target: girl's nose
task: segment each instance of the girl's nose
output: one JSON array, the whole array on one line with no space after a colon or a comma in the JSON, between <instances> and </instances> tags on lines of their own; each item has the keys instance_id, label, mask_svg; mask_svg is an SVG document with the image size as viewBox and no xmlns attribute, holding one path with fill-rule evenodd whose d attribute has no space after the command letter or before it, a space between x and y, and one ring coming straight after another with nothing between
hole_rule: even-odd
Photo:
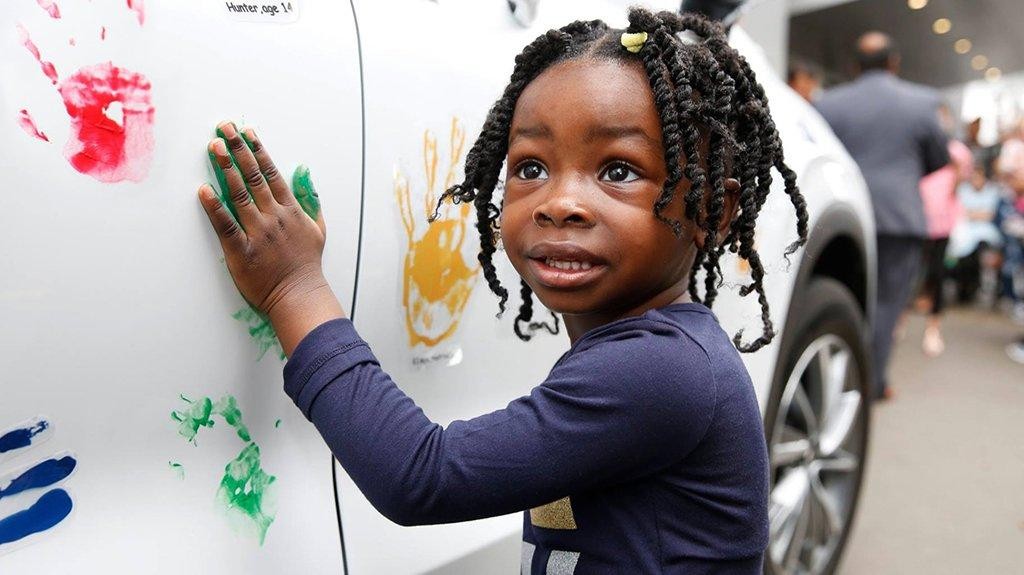
<instances>
[{"instance_id":1,"label":"girl's nose","mask_svg":"<svg viewBox=\"0 0 1024 575\"><path fill-rule=\"evenodd\" d=\"M593 215L584 202L578 185L552 186L552 190L536 208L533 213L533 220L538 227L545 227L550 226L558 228L572 226L585 228L592 227L594 223Z\"/></svg>"}]
</instances>

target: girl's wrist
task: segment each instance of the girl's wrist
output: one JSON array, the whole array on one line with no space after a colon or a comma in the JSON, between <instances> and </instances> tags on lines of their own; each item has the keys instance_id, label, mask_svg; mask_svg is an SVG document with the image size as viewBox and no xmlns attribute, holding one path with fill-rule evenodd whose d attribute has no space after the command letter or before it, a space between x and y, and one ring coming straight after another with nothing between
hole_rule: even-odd
<instances>
[{"instance_id":1,"label":"girl's wrist","mask_svg":"<svg viewBox=\"0 0 1024 575\"><path fill-rule=\"evenodd\" d=\"M345 317L342 307L330 286L321 273L307 278L284 292L266 312L276 332L285 355L290 357L294 350L305 337L318 326L328 321Z\"/></svg>"}]
</instances>

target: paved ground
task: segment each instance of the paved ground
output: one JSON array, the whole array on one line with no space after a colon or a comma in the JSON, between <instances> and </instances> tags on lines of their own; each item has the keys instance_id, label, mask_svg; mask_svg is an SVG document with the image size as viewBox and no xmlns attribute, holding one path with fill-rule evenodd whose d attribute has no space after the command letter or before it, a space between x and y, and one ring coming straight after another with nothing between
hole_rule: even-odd
<instances>
[{"instance_id":1,"label":"paved ground","mask_svg":"<svg viewBox=\"0 0 1024 575\"><path fill-rule=\"evenodd\" d=\"M841 570L841 575L934 574L1024 574L1024 366L1012 363L1004 354L1004 346L1024 331L997 314L970 310L951 310L946 327L947 352L934 360L922 354L920 344L924 322L920 316L910 319L906 337L894 354L892 377L898 396L888 403L876 404L866 482L848 549Z\"/></svg>"}]
</instances>

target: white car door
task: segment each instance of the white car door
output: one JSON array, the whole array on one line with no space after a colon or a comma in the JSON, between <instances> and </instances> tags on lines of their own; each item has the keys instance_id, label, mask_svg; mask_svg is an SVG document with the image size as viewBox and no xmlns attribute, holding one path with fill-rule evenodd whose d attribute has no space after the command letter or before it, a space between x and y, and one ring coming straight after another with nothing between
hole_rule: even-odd
<instances>
[{"instance_id":1,"label":"white car door","mask_svg":"<svg viewBox=\"0 0 1024 575\"><path fill-rule=\"evenodd\" d=\"M327 273L344 304L350 308L355 275L362 162L359 59L352 8L348 2L156 2L100 0L89 2L7 1L0 19L0 163L6 182L0 197L0 448L0 573L178 573L182 570L229 573L338 573L342 559L330 455L316 432L282 391L280 351L266 324L246 307L223 265L219 246L195 195L199 183L214 180L203 148L221 118L256 126L279 166L289 177L298 164L307 164L321 193L331 238L326 257Z\"/></svg>"},{"instance_id":2,"label":"white car door","mask_svg":"<svg viewBox=\"0 0 1024 575\"><path fill-rule=\"evenodd\" d=\"M567 336L540 334L530 343L519 342L511 328L519 303L519 281L501 251L494 256L501 280L511 295L504 319L496 320L497 302L478 270L479 239L471 206L443 209L441 221L427 225L436 197L451 183L461 181L465 156L477 136L489 108L500 95L511 74L515 55L539 34L575 19L604 18L624 22L625 10L602 2L541 2L537 19L528 29L517 24L504 0L449 0L437 3L420 0L382 2L355 0L365 69L366 169L363 234L354 321L362 337L370 343L382 366L433 420L443 425L499 409L541 383L558 356L568 348ZM447 572L445 566L497 542L520 537L523 518L518 514L459 524L411 528L397 526L376 512L339 467L342 518L349 571L353 574ZM511 554L489 568L506 573L518 564L518 546L516 542ZM548 314L537 301L535 319L543 320Z\"/></svg>"}]
</instances>

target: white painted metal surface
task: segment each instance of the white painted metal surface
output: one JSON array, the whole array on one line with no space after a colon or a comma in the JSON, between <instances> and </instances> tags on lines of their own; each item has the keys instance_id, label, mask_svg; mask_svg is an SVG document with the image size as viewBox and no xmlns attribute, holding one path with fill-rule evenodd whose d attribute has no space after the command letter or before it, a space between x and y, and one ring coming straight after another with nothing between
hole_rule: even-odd
<instances>
[{"instance_id":1,"label":"white painted metal surface","mask_svg":"<svg viewBox=\"0 0 1024 575\"><path fill-rule=\"evenodd\" d=\"M528 30L515 22L504 2L399 0L387 3L357 0L366 108L361 110L357 43L350 5L343 2L303 2L294 24L242 22L225 13L220 2L150 3L143 27L118 3L68 4L57 21L29 0L10 6L0 19L0 77L18 79L0 83L0 166L15 182L0 197L0 248L4 262L0 282L2 388L0 430L42 413L55 424L51 441L0 465L0 475L64 449L74 451L80 465L65 484L75 503L74 513L56 529L0 558L0 572L19 573L41 565L51 572L178 572L183 565L226 573L339 573L341 563L328 454L314 430L284 396L274 349L261 361L244 325L229 316L243 305L218 257L219 248L194 195L198 183L211 177L201 148L221 117L256 123L275 159L288 172L300 162L311 166L328 221L327 273L384 366L433 420L443 424L498 409L539 383L568 342L563 335L520 344L510 329L519 294L513 271L499 252L501 278L513 294L505 320L495 320L496 301L476 273L474 217L453 210L434 233L427 227L428 194L439 194L449 176L455 179L488 109L508 80L515 54L542 31L581 18L600 18L623 26L627 2L540 2L537 19ZM108 59L146 73L153 86L156 144L149 175L140 183L103 184L73 169L62 155L68 120L54 89L19 39L16 25L21 22L60 73ZM375 512L339 467L339 488L348 565L353 574L458 572L466 559L520 534L521 518L515 515L456 525L398 528ZM760 50L738 29L732 38L758 72L814 219L829 205L845 203L860 216L871 238L871 212L859 173L820 118L772 74ZM179 392L189 397L234 395L262 455L263 467L276 477L277 513L263 546L235 530L216 507L217 482L241 445L225 421L201 430L193 447L179 433L170 411L182 408ZM758 245L769 272L766 283L777 327L784 325L800 256L786 263L781 252L794 238L794 215L781 192L768 201L758 227ZM730 334L744 328L749 339L761 330L756 301L739 299L734 289L746 276L736 260L723 262L727 285L714 309ZM778 344L745 358L763 406L778 352ZM518 560L518 548L485 556L492 572L507 572ZM27 107L51 142L32 139L14 120ZM440 258L466 277L432 278L429 263ZM356 302L352 304L360 207L364 222ZM0 519L32 502L32 498L0 500ZM361 113L366 112L365 183L361 136ZM103 25L109 27L107 40L84 40ZM167 462L182 463L184 479Z\"/></svg>"},{"instance_id":2,"label":"white painted metal surface","mask_svg":"<svg viewBox=\"0 0 1024 575\"><path fill-rule=\"evenodd\" d=\"M225 11L223 2L146 2L143 25L124 2L58 2L61 18L53 19L34 1L5 3L0 18L0 161L8 183L0 197L0 433L38 414L52 422L53 438L0 463L0 477L69 450L77 460L75 472L60 485L74 501L72 514L51 530L12 545L0 545L0 573L179 573L183 571L234 573L338 573L341 560L329 451L281 389L281 362L272 348L261 361L246 326L231 315L245 306L222 263L218 243L195 195L200 182L213 181L204 149L217 121L228 118L255 124L284 172L306 163L323 192L333 240L327 254L328 274L347 305L354 281L361 160L358 57L351 7L346 2L292 2L302 12L289 24L240 22ZM45 60L53 62L61 83L81 67L107 62L144 75L151 84L155 146L143 180L106 183L75 170L63 155L71 124L60 95L19 37L18 24L28 32ZM221 417L200 430L193 445L180 435L170 413L187 407L178 394L191 398L234 396L266 473L276 477L262 505L268 515L275 496L277 510L262 547L251 532L252 522L226 512L216 498L225 468L247 445ZM0 498L0 520L29 508L47 488ZM17 123L20 109L27 109L50 142L30 137ZM128 103L109 105L106 115L124 123L118 108Z\"/></svg>"}]
</instances>

